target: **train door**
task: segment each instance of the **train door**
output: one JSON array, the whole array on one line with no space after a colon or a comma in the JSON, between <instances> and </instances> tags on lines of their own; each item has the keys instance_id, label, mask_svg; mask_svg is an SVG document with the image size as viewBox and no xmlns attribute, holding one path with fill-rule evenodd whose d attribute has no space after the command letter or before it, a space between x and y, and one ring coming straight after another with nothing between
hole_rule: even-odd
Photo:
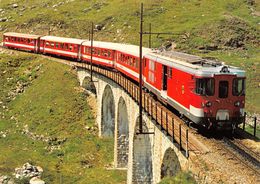
<instances>
[{"instance_id":1,"label":"train door","mask_svg":"<svg viewBox=\"0 0 260 184\"><path fill-rule=\"evenodd\" d=\"M167 66L163 65L162 74L162 88L165 92L167 89Z\"/></svg>"},{"instance_id":2,"label":"train door","mask_svg":"<svg viewBox=\"0 0 260 184\"><path fill-rule=\"evenodd\" d=\"M78 52L77 55L78 55L77 59L80 63L82 56L82 46L83 48L82 44L83 42L79 45L77 45Z\"/></svg>"},{"instance_id":3,"label":"train door","mask_svg":"<svg viewBox=\"0 0 260 184\"><path fill-rule=\"evenodd\" d=\"M35 42L35 49L36 53L39 53L40 49L40 37L36 39Z\"/></svg>"},{"instance_id":4,"label":"train door","mask_svg":"<svg viewBox=\"0 0 260 184\"><path fill-rule=\"evenodd\" d=\"M144 61L143 68L143 74L147 79L148 75L148 66L149 60L145 58L144 57L143 63Z\"/></svg>"}]
</instances>

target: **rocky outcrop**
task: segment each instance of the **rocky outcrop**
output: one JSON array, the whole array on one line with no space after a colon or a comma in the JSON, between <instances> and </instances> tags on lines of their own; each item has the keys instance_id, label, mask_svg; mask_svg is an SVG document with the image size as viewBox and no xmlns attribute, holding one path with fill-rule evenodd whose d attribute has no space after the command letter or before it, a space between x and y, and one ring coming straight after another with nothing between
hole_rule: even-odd
<instances>
[{"instance_id":1,"label":"rocky outcrop","mask_svg":"<svg viewBox=\"0 0 260 184\"><path fill-rule=\"evenodd\" d=\"M0 184L10 184L23 183L36 184L45 184L45 183L41 178L43 171L43 169L39 166L35 166L27 162L28 163L26 163L22 165L24 166L15 168L15 172L13 174L14 177L12 177L4 175L2 177L0 174Z\"/></svg>"},{"instance_id":2,"label":"rocky outcrop","mask_svg":"<svg viewBox=\"0 0 260 184\"><path fill-rule=\"evenodd\" d=\"M32 178L36 177L40 178L43 172L43 169L39 166L34 166L31 164L27 162L28 163L26 163L20 168L15 168L15 172L14 174L15 178L19 179L26 178Z\"/></svg>"}]
</instances>

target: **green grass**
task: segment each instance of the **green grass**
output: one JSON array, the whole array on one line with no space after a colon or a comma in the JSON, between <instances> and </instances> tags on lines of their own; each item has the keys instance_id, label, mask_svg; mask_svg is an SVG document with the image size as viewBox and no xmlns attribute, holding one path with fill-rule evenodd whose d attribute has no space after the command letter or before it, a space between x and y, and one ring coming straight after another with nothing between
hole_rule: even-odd
<instances>
[{"instance_id":1,"label":"green grass","mask_svg":"<svg viewBox=\"0 0 260 184\"><path fill-rule=\"evenodd\" d=\"M84 130L85 125L94 126L94 120L89 107L86 101L87 96L77 88L79 86L76 75L69 67L56 62L26 53L20 54L14 53L12 57L6 54L0 54L0 72L1 76L0 81L1 89L0 98L4 105L8 107L8 111L0 107L1 116L0 121L0 131L6 132L6 138L0 137L0 173L3 174L11 175L16 167L20 167L26 162L41 166L44 169L43 178L47 183L77 183L102 183L124 183L126 180L126 172L108 170L104 167L113 161L113 140L109 139L99 139L95 133ZM8 93L11 89L15 89L18 80L28 83L24 93L20 94L13 100L7 100ZM47 137L60 140L65 139L65 142L36 140L27 135L23 134L24 126L27 125L30 132ZM50 151L50 145L60 145L60 149ZM13 78L10 83L6 81L9 77ZM90 164L90 168L85 168L86 164ZM17 120L11 120L12 115Z\"/></svg>"},{"instance_id":2,"label":"green grass","mask_svg":"<svg viewBox=\"0 0 260 184\"><path fill-rule=\"evenodd\" d=\"M254 135L254 128L252 126L246 125L245 127L245 131L251 134L252 135ZM257 126L256 131L256 135L255 138L256 136L259 140L260 136L260 126L258 125Z\"/></svg>"},{"instance_id":3,"label":"green grass","mask_svg":"<svg viewBox=\"0 0 260 184\"><path fill-rule=\"evenodd\" d=\"M180 172L174 177L167 177L163 178L161 182L158 184L181 184L179 183L184 184L196 184L196 180L195 182L194 178L192 178L191 173L187 172Z\"/></svg>"}]
</instances>

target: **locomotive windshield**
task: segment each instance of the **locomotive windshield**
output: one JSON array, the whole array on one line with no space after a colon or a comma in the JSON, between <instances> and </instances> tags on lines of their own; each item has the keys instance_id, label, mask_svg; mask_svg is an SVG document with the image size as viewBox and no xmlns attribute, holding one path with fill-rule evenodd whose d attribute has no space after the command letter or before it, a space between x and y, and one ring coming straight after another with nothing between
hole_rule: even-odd
<instances>
[{"instance_id":1,"label":"locomotive windshield","mask_svg":"<svg viewBox=\"0 0 260 184\"><path fill-rule=\"evenodd\" d=\"M219 84L219 98L227 98L228 96L228 87L229 89L228 85L229 87L228 81L220 81Z\"/></svg>"},{"instance_id":2,"label":"locomotive windshield","mask_svg":"<svg viewBox=\"0 0 260 184\"><path fill-rule=\"evenodd\" d=\"M214 79L212 78L203 78L201 79L196 79L196 93L200 95L202 95L213 96L214 94Z\"/></svg>"},{"instance_id":3,"label":"locomotive windshield","mask_svg":"<svg viewBox=\"0 0 260 184\"><path fill-rule=\"evenodd\" d=\"M232 92L234 96L241 96L245 95L245 80L241 78L237 78L233 80Z\"/></svg>"}]
</instances>

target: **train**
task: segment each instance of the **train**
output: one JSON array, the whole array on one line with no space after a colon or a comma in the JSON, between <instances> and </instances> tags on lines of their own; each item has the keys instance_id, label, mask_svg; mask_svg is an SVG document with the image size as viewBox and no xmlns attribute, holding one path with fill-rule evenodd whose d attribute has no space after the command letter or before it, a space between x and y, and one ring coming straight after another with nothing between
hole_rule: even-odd
<instances>
[{"instance_id":1,"label":"train","mask_svg":"<svg viewBox=\"0 0 260 184\"><path fill-rule=\"evenodd\" d=\"M223 130L235 128L244 121L245 96L245 79L246 81L245 71L233 66L229 66L212 59L207 59L197 56L175 51L164 51L147 48L143 48L142 66L140 66L139 55L139 46L127 44L97 41L93 41L92 54L92 64L110 69L117 70L134 81L139 83L139 67L142 67L143 75L143 84L146 89L158 98L177 111L184 117L190 121L208 128L214 128ZM90 63L91 57L91 41L82 39L68 38L53 36L45 36L26 34L8 32L3 34L3 46L7 48L23 50L41 54L46 54L58 57L65 57L73 60L77 62Z\"/></svg>"}]
</instances>

